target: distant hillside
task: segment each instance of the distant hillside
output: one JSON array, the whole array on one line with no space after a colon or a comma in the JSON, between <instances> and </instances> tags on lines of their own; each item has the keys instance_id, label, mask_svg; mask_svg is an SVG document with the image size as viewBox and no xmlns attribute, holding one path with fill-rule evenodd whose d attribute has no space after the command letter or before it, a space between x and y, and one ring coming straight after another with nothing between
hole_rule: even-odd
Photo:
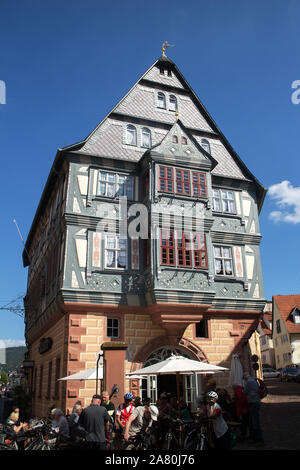
<instances>
[{"instance_id":1,"label":"distant hillside","mask_svg":"<svg viewBox=\"0 0 300 470\"><path fill-rule=\"evenodd\" d=\"M27 350L28 349L24 346L21 346L17 347L10 347L6 349L6 364L0 364L0 369L1 371L10 372L17 369L23 361L24 359L24 355ZM4 357L3 356L3 352L4 351L0 350L0 358Z\"/></svg>"}]
</instances>

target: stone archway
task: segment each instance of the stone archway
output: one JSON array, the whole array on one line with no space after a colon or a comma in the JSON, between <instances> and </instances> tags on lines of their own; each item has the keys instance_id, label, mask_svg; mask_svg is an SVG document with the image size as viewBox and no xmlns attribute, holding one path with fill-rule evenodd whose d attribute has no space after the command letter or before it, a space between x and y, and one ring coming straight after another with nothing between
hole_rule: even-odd
<instances>
[{"instance_id":1,"label":"stone archway","mask_svg":"<svg viewBox=\"0 0 300 470\"><path fill-rule=\"evenodd\" d=\"M160 336L151 340L138 351L135 355L132 361L131 366L131 372L139 369L143 367L143 365L151 353L159 349L163 348L167 346L172 346L181 348L187 352L187 355L193 357L193 358L203 362L208 362L207 358L205 354L201 348L190 340L186 338L180 338L179 340L172 336L163 335L165 336Z\"/></svg>"},{"instance_id":2,"label":"stone archway","mask_svg":"<svg viewBox=\"0 0 300 470\"><path fill-rule=\"evenodd\" d=\"M131 364L131 373L143 367L145 363L148 359L153 358L153 362L157 362L166 359L173 352L176 354L181 353L185 356L190 358L204 362L208 362L205 354L199 346L186 338L177 339L173 336L165 335L152 339L137 352L134 357ZM137 378L130 380L130 391L136 395L140 395L140 382Z\"/></svg>"}]
</instances>

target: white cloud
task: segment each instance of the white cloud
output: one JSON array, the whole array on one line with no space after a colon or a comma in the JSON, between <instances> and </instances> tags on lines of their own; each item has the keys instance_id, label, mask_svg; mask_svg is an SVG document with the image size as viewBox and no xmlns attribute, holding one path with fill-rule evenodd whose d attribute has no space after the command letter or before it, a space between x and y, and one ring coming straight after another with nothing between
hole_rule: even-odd
<instances>
[{"instance_id":1,"label":"white cloud","mask_svg":"<svg viewBox=\"0 0 300 470\"><path fill-rule=\"evenodd\" d=\"M275 203L280 210L273 211L269 214L269 218L276 222L287 222L296 224L300 223L300 187L295 187L288 181L281 181L283 182L270 186L269 191L269 195L275 202Z\"/></svg>"},{"instance_id":2,"label":"white cloud","mask_svg":"<svg viewBox=\"0 0 300 470\"><path fill-rule=\"evenodd\" d=\"M2 341L1 339L1 344L3 344L7 347L5 348L12 347L25 346L25 342L26 341L22 340L4 339Z\"/></svg>"}]
</instances>

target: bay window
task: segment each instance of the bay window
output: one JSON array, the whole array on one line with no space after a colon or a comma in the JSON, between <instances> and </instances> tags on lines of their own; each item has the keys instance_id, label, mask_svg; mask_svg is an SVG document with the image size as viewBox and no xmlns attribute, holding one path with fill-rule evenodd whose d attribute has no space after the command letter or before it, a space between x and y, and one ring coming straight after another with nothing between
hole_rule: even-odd
<instances>
[{"instance_id":1,"label":"bay window","mask_svg":"<svg viewBox=\"0 0 300 470\"><path fill-rule=\"evenodd\" d=\"M170 167L159 166L159 190L165 192L180 194L190 196L205 198L207 197L207 190L206 177L205 173L195 171L179 169L178 168L174 169ZM175 183L174 180L174 171L175 173Z\"/></svg>"},{"instance_id":2,"label":"bay window","mask_svg":"<svg viewBox=\"0 0 300 470\"><path fill-rule=\"evenodd\" d=\"M187 267L201 269L207 269L208 265L207 260L207 252L205 235L188 232L171 231L167 230L161 230L161 264L165 265L181 267Z\"/></svg>"}]
</instances>

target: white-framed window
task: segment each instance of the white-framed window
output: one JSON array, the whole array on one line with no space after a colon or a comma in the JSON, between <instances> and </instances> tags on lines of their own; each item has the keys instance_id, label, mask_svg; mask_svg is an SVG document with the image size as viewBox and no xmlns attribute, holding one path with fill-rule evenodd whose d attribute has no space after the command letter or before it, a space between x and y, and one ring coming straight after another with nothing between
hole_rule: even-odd
<instances>
[{"instance_id":1,"label":"white-framed window","mask_svg":"<svg viewBox=\"0 0 300 470\"><path fill-rule=\"evenodd\" d=\"M235 196L233 191L231 191L220 189L213 189L212 193L213 199L213 210L217 212L230 213L235 214L236 212Z\"/></svg>"},{"instance_id":2,"label":"white-framed window","mask_svg":"<svg viewBox=\"0 0 300 470\"><path fill-rule=\"evenodd\" d=\"M109 338L119 338L120 336L120 322L119 318L107 318L107 332L106 336Z\"/></svg>"},{"instance_id":3,"label":"white-framed window","mask_svg":"<svg viewBox=\"0 0 300 470\"><path fill-rule=\"evenodd\" d=\"M216 275L229 276L233 276L234 272L233 271L233 266L232 251L231 247L219 246L214 246L214 253L215 271Z\"/></svg>"},{"instance_id":4,"label":"white-framed window","mask_svg":"<svg viewBox=\"0 0 300 470\"><path fill-rule=\"evenodd\" d=\"M143 127L141 131L141 146L145 148L151 148L151 132L149 128Z\"/></svg>"},{"instance_id":5,"label":"white-framed window","mask_svg":"<svg viewBox=\"0 0 300 470\"><path fill-rule=\"evenodd\" d=\"M132 125L127 125L126 130L126 142L127 144L136 146L137 144L137 134L136 127Z\"/></svg>"},{"instance_id":6,"label":"white-framed window","mask_svg":"<svg viewBox=\"0 0 300 470\"><path fill-rule=\"evenodd\" d=\"M165 94L161 92L158 92L157 97L157 105L159 108L166 109L166 101Z\"/></svg>"},{"instance_id":7,"label":"white-framed window","mask_svg":"<svg viewBox=\"0 0 300 470\"><path fill-rule=\"evenodd\" d=\"M170 95L169 98L169 110L174 111L178 110L177 109L177 99L175 95Z\"/></svg>"},{"instance_id":8,"label":"white-framed window","mask_svg":"<svg viewBox=\"0 0 300 470\"><path fill-rule=\"evenodd\" d=\"M201 145L204 149L204 150L210 154L211 152L211 150L209 142L207 139L201 139Z\"/></svg>"},{"instance_id":9,"label":"white-framed window","mask_svg":"<svg viewBox=\"0 0 300 470\"><path fill-rule=\"evenodd\" d=\"M133 199L134 179L132 176L110 172L100 170L98 177L98 195L113 198L121 196L127 196L127 198L131 200Z\"/></svg>"},{"instance_id":10,"label":"white-framed window","mask_svg":"<svg viewBox=\"0 0 300 470\"><path fill-rule=\"evenodd\" d=\"M116 269L123 270L127 269L128 263L128 252L127 239L120 238L119 235L111 234L105 234L105 269Z\"/></svg>"}]
</instances>

